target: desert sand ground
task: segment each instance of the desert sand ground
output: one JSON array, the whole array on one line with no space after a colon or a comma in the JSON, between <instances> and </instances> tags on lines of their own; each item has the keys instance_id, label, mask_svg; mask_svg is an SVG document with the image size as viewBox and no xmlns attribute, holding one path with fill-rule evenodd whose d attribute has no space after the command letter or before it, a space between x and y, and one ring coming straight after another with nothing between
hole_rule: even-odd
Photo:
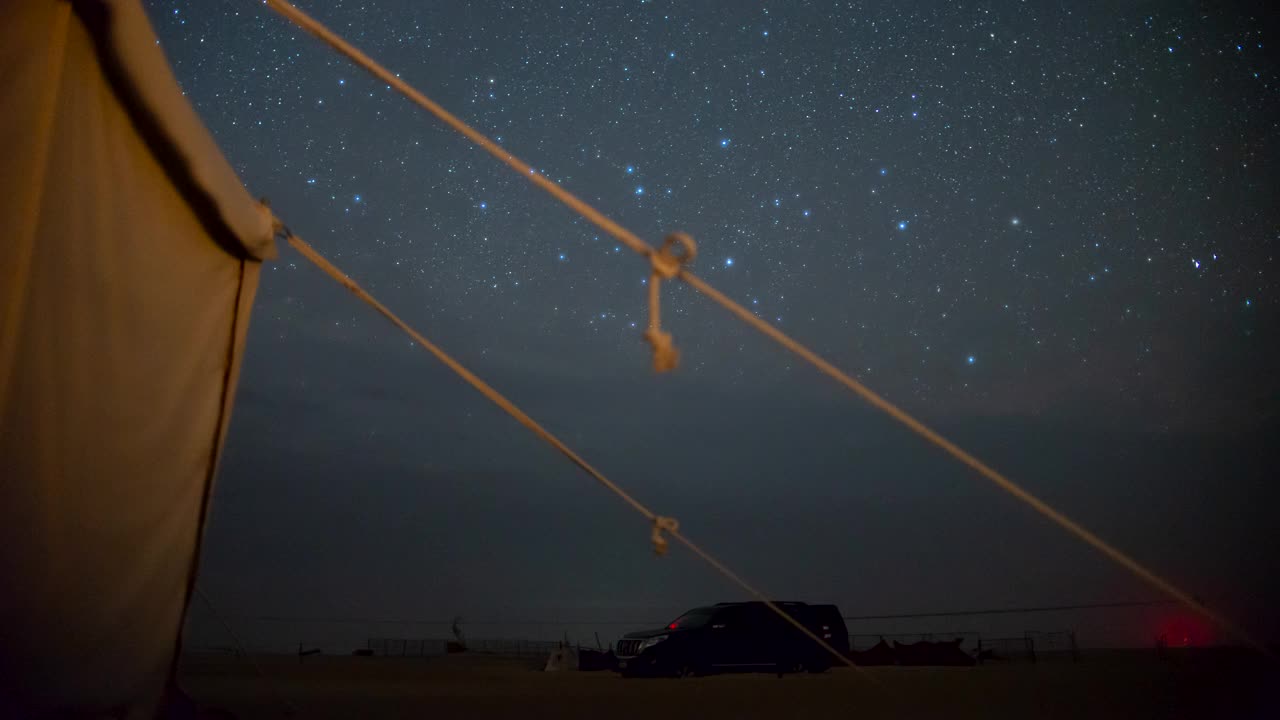
<instances>
[{"instance_id":1,"label":"desert sand ground","mask_svg":"<svg viewBox=\"0 0 1280 720\"><path fill-rule=\"evenodd\" d=\"M733 675L677 680L624 679L610 672L541 672L537 662L464 655L432 658L258 657L261 677L247 659L216 655L184 657L179 676L184 687L203 708L222 708L243 719L288 717L287 702L298 718L698 718L1020 718L1280 718L1280 671L1272 660L1245 654L1185 657L1159 660L1151 653L1086 656L1077 665L1067 661L957 668L872 667L857 671L842 669L815 676Z\"/></svg>"}]
</instances>

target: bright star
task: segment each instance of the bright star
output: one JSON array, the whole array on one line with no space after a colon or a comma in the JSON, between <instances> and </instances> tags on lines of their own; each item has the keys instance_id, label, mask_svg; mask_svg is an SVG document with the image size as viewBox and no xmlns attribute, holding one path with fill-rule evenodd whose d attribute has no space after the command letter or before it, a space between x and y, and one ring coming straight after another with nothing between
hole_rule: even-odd
<instances>
[{"instance_id":1,"label":"bright star","mask_svg":"<svg viewBox=\"0 0 1280 720\"><path fill-rule=\"evenodd\" d=\"M345 79L339 79L338 84L341 85L345 85Z\"/></svg>"},{"instance_id":2,"label":"bright star","mask_svg":"<svg viewBox=\"0 0 1280 720\"><path fill-rule=\"evenodd\" d=\"M735 265L734 264L734 260L730 257L731 258L726 258L725 262L725 266L727 267Z\"/></svg>"},{"instance_id":3,"label":"bright star","mask_svg":"<svg viewBox=\"0 0 1280 720\"><path fill-rule=\"evenodd\" d=\"M635 170L634 166L633 166L627 165L629 166L626 166L625 170L627 174L633 174Z\"/></svg>"},{"instance_id":4,"label":"bright star","mask_svg":"<svg viewBox=\"0 0 1280 720\"><path fill-rule=\"evenodd\" d=\"M727 148L731 141L727 138L723 138L718 142L722 148Z\"/></svg>"},{"instance_id":5,"label":"bright star","mask_svg":"<svg viewBox=\"0 0 1280 720\"><path fill-rule=\"evenodd\" d=\"M976 357L970 354L967 358L967 364L972 365L976 364Z\"/></svg>"},{"instance_id":6,"label":"bright star","mask_svg":"<svg viewBox=\"0 0 1280 720\"><path fill-rule=\"evenodd\" d=\"M1012 217L1010 221L1011 225L1015 226L1019 226L1021 222L1020 218L1016 217Z\"/></svg>"},{"instance_id":7,"label":"bright star","mask_svg":"<svg viewBox=\"0 0 1280 720\"><path fill-rule=\"evenodd\" d=\"M908 223L907 221L899 221L897 224L897 228L901 231L905 231L907 229Z\"/></svg>"},{"instance_id":8,"label":"bright star","mask_svg":"<svg viewBox=\"0 0 1280 720\"><path fill-rule=\"evenodd\" d=\"M887 175L887 168L880 168L879 170L879 174L883 176Z\"/></svg>"},{"instance_id":9,"label":"bright star","mask_svg":"<svg viewBox=\"0 0 1280 720\"><path fill-rule=\"evenodd\" d=\"M635 190L635 194L638 195L643 195L645 191L643 186L637 186Z\"/></svg>"},{"instance_id":10,"label":"bright star","mask_svg":"<svg viewBox=\"0 0 1280 720\"><path fill-rule=\"evenodd\" d=\"M564 261L567 259L566 254L563 253L559 254L558 258L560 261Z\"/></svg>"},{"instance_id":11,"label":"bright star","mask_svg":"<svg viewBox=\"0 0 1280 720\"><path fill-rule=\"evenodd\" d=\"M1192 262L1195 268L1198 269L1201 267L1201 263L1196 259L1192 258Z\"/></svg>"},{"instance_id":12,"label":"bright star","mask_svg":"<svg viewBox=\"0 0 1280 720\"><path fill-rule=\"evenodd\" d=\"M803 215L804 217L808 217L811 215L811 211L807 209L803 211Z\"/></svg>"},{"instance_id":13,"label":"bright star","mask_svg":"<svg viewBox=\"0 0 1280 720\"><path fill-rule=\"evenodd\" d=\"M479 205L480 209L487 209L487 202L481 202Z\"/></svg>"},{"instance_id":14,"label":"bright star","mask_svg":"<svg viewBox=\"0 0 1280 720\"><path fill-rule=\"evenodd\" d=\"M355 194L354 197L354 202L359 204L362 200L362 196L359 194Z\"/></svg>"}]
</instances>

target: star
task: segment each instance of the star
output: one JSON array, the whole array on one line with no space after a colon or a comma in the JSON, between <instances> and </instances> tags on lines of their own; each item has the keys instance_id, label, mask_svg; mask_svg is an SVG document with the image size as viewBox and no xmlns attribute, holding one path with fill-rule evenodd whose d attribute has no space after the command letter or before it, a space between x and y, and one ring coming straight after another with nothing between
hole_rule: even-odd
<instances>
[{"instance_id":1,"label":"star","mask_svg":"<svg viewBox=\"0 0 1280 720\"><path fill-rule=\"evenodd\" d=\"M731 257L725 259L724 264L726 267L730 267L734 265L734 259Z\"/></svg>"},{"instance_id":2,"label":"star","mask_svg":"<svg viewBox=\"0 0 1280 720\"><path fill-rule=\"evenodd\" d=\"M908 226L908 222L904 220L897 223L897 229L901 231L905 231Z\"/></svg>"},{"instance_id":3,"label":"star","mask_svg":"<svg viewBox=\"0 0 1280 720\"><path fill-rule=\"evenodd\" d=\"M972 355L968 355L966 359L967 364L972 365L976 364L976 356Z\"/></svg>"}]
</instances>

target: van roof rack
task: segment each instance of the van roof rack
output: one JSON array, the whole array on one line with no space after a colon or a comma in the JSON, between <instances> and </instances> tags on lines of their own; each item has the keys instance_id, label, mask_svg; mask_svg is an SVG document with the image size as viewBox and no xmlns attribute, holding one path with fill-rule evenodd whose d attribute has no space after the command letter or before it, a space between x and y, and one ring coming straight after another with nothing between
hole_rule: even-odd
<instances>
[{"instance_id":1,"label":"van roof rack","mask_svg":"<svg viewBox=\"0 0 1280 720\"><path fill-rule=\"evenodd\" d=\"M761 601L740 601L736 602L724 602L718 603L713 607L719 607L754 604L762 604ZM808 604L801 601L785 601L773 600L772 603L779 606L803 606Z\"/></svg>"}]
</instances>

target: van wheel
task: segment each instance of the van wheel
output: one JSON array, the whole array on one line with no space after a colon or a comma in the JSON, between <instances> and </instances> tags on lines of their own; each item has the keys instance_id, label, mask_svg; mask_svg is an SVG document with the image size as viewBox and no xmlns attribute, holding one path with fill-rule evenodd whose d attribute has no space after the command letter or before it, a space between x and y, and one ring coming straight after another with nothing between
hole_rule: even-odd
<instances>
[{"instance_id":1,"label":"van wheel","mask_svg":"<svg viewBox=\"0 0 1280 720\"><path fill-rule=\"evenodd\" d=\"M675 677L680 679L693 678L699 675L695 666L689 663L681 663L676 670Z\"/></svg>"}]
</instances>

